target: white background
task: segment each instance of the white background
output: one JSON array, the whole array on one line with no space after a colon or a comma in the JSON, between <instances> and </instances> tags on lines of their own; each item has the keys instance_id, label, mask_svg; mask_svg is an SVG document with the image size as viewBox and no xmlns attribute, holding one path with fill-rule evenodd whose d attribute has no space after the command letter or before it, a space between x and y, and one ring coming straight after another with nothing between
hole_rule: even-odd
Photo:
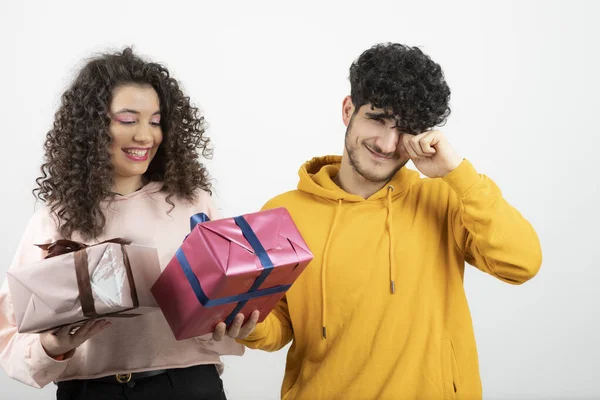
<instances>
[{"instance_id":1,"label":"white background","mask_svg":"<svg viewBox=\"0 0 600 400\"><path fill-rule=\"evenodd\" d=\"M2 145L0 149L1 192L0 271L6 270L34 204L31 193L41 160L44 135L50 127L62 93L84 58L97 51L112 50L131 44L143 55L165 63L206 117L216 153L209 165L217 187L218 202L226 216L257 210L269 198L295 187L299 164L313 156L342 152L344 131L341 119L341 100L349 91L348 66L363 50L380 41L393 41L419 46L442 65L452 90L452 115L443 129L457 150L498 183L507 198L533 223L542 241L544 261L538 277L521 287L512 287L469 267L465 279L477 336L485 399L600 398L599 282L600 256L598 171L600 71L598 47L600 3L593 1L448 2L401 1L325 2L312 2L139 1L115 2L3 1L0 6L0 113ZM272 354L250 351L242 358L227 358L224 379L229 399L278 399L285 361L285 350ZM54 397L54 384L40 391L13 381L0 372L1 399L49 399Z\"/></svg>"}]
</instances>

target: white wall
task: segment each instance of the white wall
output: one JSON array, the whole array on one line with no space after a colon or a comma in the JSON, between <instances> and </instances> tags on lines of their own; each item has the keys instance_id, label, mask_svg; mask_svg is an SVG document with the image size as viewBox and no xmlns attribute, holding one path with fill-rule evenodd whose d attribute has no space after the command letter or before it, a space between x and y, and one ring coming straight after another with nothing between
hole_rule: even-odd
<instances>
[{"instance_id":1,"label":"white wall","mask_svg":"<svg viewBox=\"0 0 600 400\"><path fill-rule=\"evenodd\" d=\"M296 186L298 165L313 156L341 152L344 130L340 116L341 100L348 92L348 66L364 49L379 41L394 41L420 46L443 66L452 90L452 114L444 130L458 150L499 184L507 198L536 226L545 252L542 270L533 281L515 288L469 268L465 280L477 335L485 399L600 398L599 295L594 291L600 281L598 159L599 57L598 50L600 3L579 1L457 2L389 1L290 2L142 1L60 2L56 1L3 1L0 6L0 112L4 144L0 147L2 216L0 226L0 271L6 270L34 204L30 191L42 157L41 147L62 92L82 59L92 52L133 44L139 52L167 65L206 115L215 148L214 160L210 165L225 216L256 210L269 198ZM277 399L285 361L284 351L273 354L250 352L243 358L229 358L224 380L230 399ZM0 399L52 399L54 385L38 391L13 381L0 372Z\"/></svg>"}]
</instances>

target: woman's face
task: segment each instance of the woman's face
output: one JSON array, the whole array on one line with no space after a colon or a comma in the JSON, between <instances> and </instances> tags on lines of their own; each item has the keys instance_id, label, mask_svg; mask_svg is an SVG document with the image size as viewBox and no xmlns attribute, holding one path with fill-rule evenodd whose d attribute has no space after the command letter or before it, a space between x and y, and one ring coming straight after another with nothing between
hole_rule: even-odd
<instances>
[{"instance_id":1,"label":"woman's face","mask_svg":"<svg viewBox=\"0 0 600 400\"><path fill-rule=\"evenodd\" d=\"M156 91L150 86L143 86L132 84L128 84L114 88L109 115L111 119L109 132L112 137L112 143L110 148L115 181L124 179L139 178L146 172L162 141L163 135L160 123L160 103Z\"/></svg>"}]
</instances>

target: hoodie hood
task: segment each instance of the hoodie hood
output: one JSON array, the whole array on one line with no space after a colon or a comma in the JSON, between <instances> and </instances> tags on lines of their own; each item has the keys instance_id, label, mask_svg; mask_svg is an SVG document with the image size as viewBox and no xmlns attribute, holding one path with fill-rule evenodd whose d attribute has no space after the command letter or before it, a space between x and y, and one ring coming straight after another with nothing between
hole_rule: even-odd
<instances>
[{"instance_id":1,"label":"hoodie hood","mask_svg":"<svg viewBox=\"0 0 600 400\"><path fill-rule=\"evenodd\" d=\"M413 182L419 179L419 173L404 167L399 170L390 181L366 200L359 195L347 193L336 184L332 179L338 174L341 164L342 156L331 156L316 157L302 165L299 171L300 180L298 186L298 190L333 200L342 200L346 202L358 202L385 199L388 195L390 185L393 189L392 197L396 197L406 192Z\"/></svg>"}]
</instances>

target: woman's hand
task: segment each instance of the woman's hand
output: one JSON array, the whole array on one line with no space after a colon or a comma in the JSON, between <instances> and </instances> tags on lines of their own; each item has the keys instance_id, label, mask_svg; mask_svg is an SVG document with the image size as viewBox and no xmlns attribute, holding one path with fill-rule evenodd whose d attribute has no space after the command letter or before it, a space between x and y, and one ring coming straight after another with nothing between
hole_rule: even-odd
<instances>
[{"instance_id":1,"label":"woman's hand","mask_svg":"<svg viewBox=\"0 0 600 400\"><path fill-rule=\"evenodd\" d=\"M66 355L74 350L86 341L111 325L110 322L103 320L88 320L73 333L70 331L78 325L70 325L62 327L58 331L41 333L40 338L41 343L48 356L55 358L62 355Z\"/></svg>"}]
</instances>

